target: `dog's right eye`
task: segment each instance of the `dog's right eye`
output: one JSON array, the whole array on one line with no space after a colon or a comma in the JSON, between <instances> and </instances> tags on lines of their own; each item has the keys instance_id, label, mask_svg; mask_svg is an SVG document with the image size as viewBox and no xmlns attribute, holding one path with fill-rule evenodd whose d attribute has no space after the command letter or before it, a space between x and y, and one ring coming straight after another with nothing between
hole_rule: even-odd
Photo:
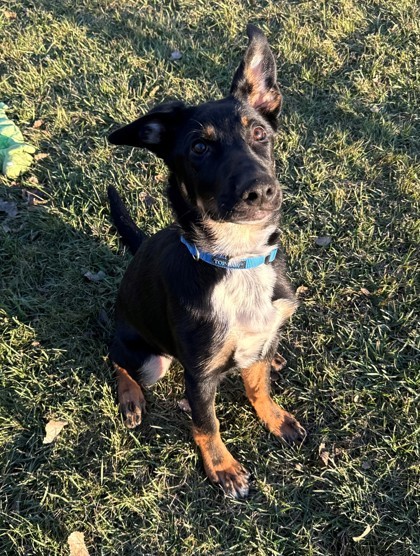
<instances>
[{"instance_id":1,"label":"dog's right eye","mask_svg":"<svg viewBox=\"0 0 420 556\"><path fill-rule=\"evenodd\" d=\"M204 142L200 141L196 141L191 145L191 149L194 153L198 155L202 155L207 151L208 147Z\"/></svg>"}]
</instances>

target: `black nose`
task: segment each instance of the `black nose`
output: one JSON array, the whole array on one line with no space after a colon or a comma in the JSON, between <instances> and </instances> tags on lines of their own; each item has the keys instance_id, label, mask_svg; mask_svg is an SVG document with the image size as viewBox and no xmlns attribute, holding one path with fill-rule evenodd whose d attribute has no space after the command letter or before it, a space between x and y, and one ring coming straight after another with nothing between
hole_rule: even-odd
<instances>
[{"instance_id":1,"label":"black nose","mask_svg":"<svg viewBox=\"0 0 420 556\"><path fill-rule=\"evenodd\" d=\"M244 187L240 197L248 206L266 208L272 208L272 204L277 202L281 191L277 185L264 183L258 183L255 179L253 182Z\"/></svg>"}]
</instances>

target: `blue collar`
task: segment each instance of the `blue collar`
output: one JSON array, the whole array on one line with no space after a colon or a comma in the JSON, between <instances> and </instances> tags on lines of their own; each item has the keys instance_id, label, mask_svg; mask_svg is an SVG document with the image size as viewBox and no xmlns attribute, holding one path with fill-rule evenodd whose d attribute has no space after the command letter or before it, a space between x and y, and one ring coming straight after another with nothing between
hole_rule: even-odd
<instances>
[{"instance_id":1,"label":"blue collar","mask_svg":"<svg viewBox=\"0 0 420 556\"><path fill-rule=\"evenodd\" d=\"M257 257L251 257L244 259L240 259L233 263L230 263L230 257L223 255L214 255L210 253L199 251L197 247L186 240L184 236L180 237L181 242L185 245L192 256L196 261L201 260L216 267L228 269L250 269L273 262L276 257L278 249L274 248L266 257L261 256Z\"/></svg>"}]
</instances>

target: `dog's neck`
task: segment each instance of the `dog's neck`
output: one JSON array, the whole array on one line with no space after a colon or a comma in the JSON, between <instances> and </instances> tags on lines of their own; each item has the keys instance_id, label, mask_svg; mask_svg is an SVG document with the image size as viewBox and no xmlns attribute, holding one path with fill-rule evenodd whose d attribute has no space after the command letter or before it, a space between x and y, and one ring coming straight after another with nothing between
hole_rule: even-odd
<instances>
[{"instance_id":1,"label":"dog's neck","mask_svg":"<svg viewBox=\"0 0 420 556\"><path fill-rule=\"evenodd\" d=\"M201 210L190 203L186 196L184 188L179 183L176 177L172 172L169 179L168 196L174 210L177 222L188 240L196 245L198 249L216 255L224 255L232 258L239 257L243 258L253 256L267 256L278 244L279 234L277 225L272 223L267 224L261 223L244 224L229 222L217 221L203 214Z\"/></svg>"},{"instance_id":2,"label":"dog's neck","mask_svg":"<svg viewBox=\"0 0 420 556\"><path fill-rule=\"evenodd\" d=\"M204 218L200 227L196 227L193 231L192 239L199 249L214 254L221 254L233 258L243 258L255 256L265 256L269 254L278 243L278 238L277 227L272 224L268 226L259 224L241 224L229 222L216 221L209 218Z\"/></svg>"}]
</instances>

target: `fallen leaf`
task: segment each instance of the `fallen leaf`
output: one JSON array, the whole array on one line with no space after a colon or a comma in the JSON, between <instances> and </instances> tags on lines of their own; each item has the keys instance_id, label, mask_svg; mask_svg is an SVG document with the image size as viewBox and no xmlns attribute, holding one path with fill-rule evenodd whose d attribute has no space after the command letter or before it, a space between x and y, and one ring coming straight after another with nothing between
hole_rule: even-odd
<instances>
[{"instance_id":1,"label":"fallen leaf","mask_svg":"<svg viewBox=\"0 0 420 556\"><path fill-rule=\"evenodd\" d=\"M369 290L365 288L361 288L360 290L360 294L361 293L366 296L370 296L372 295L370 291Z\"/></svg>"},{"instance_id":2,"label":"fallen leaf","mask_svg":"<svg viewBox=\"0 0 420 556\"><path fill-rule=\"evenodd\" d=\"M35 155L34 156L35 161L38 161L46 158L50 156L49 155L48 153L39 153Z\"/></svg>"},{"instance_id":3,"label":"fallen leaf","mask_svg":"<svg viewBox=\"0 0 420 556\"><path fill-rule=\"evenodd\" d=\"M102 281L106 276L106 274L102 271L98 271L97 273L93 273L89 271L87 271L84 275L84 277L88 279L89 281L96 282Z\"/></svg>"},{"instance_id":4,"label":"fallen leaf","mask_svg":"<svg viewBox=\"0 0 420 556\"><path fill-rule=\"evenodd\" d=\"M37 177L35 176L30 176L26 181L31 184L34 185L38 185L39 183L39 181Z\"/></svg>"},{"instance_id":5,"label":"fallen leaf","mask_svg":"<svg viewBox=\"0 0 420 556\"><path fill-rule=\"evenodd\" d=\"M329 452L326 448L326 446L324 442L321 442L318 449L319 456L321 460L325 467L328 467L329 461Z\"/></svg>"},{"instance_id":6,"label":"fallen leaf","mask_svg":"<svg viewBox=\"0 0 420 556\"><path fill-rule=\"evenodd\" d=\"M43 444L51 444L60 433L63 428L69 424L65 421L60 421L50 420L46 425L45 429L46 435L43 441Z\"/></svg>"},{"instance_id":7,"label":"fallen leaf","mask_svg":"<svg viewBox=\"0 0 420 556\"><path fill-rule=\"evenodd\" d=\"M371 530L371 526L369 525L367 525L367 526L363 532L360 536L352 537L353 541L355 542L359 542L363 539L369 534Z\"/></svg>"},{"instance_id":8,"label":"fallen leaf","mask_svg":"<svg viewBox=\"0 0 420 556\"><path fill-rule=\"evenodd\" d=\"M170 60L174 61L175 60L180 60L182 58L182 54L179 50L175 50L171 53Z\"/></svg>"},{"instance_id":9,"label":"fallen leaf","mask_svg":"<svg viewBox=\"0 0 420 556\"><path fill-rule=\"evenodd\" d=\"M85 544L84 537L84 533L77 531L73 531L69 536L67 541L70 548L70 556L89 556L89 553Z\"/></svg>"},{"instance_id":10,"label":"fallen leaf","mask_svg":"<svg viewBox=\"0 0 420 556\"><path fill-rule=\"evenodd\" d=\"M35 120L32 126L33 129L39 129L44 123L45 122L41 119L37 119L39 120Z\"/></svg>"},{"instance_id":11,"label":"fallen leaf","mask_svg":"<svg viewBox=\"0 0 420 556\"><path fill-rule=\"evenodd\" d=\"M7 216L13 218L17 216L18 212L16 203L9 201L7 201L0 199L0 212L3 212L7 214Z\"/></svg>"},{"instance_id":12,"label":"fallen leaf","mask_svg":"<svg viewBox=\"0 0 420 556\"><path fill-rule=\"evenodd\" d=\"M5 18L13 20L17 18L17 13L13 11L7 10L3 11L3 13Z\"/></svg>"},{"instance_id":13,"label":"fallen leaf","mask_svg":"<svg viewBox=\"0 0 420 556\"><path fill-rule=\"evenodd\" d=\"M331 237L327 236L318 236L320 237L316 238L315 243L318 246L323 247L327 247L331 242Z\"/></svg>"}]
</instances>

